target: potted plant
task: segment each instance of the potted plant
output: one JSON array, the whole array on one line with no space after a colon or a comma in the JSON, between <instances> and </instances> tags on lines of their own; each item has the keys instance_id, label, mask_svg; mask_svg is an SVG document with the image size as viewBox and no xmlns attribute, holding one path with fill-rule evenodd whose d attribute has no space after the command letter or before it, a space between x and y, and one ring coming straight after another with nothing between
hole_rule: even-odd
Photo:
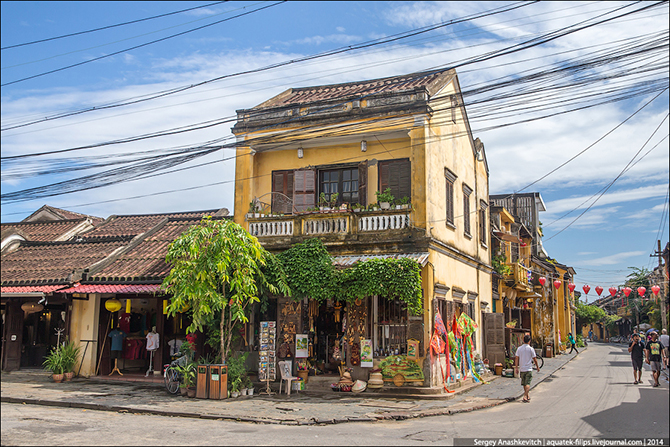
<instances>
[{"instance_id":1,"label":"potted plant","mask_svg":"<svg viewBox=\"0 0 670 447\"><path fill-rule=\"evenodd\" d=\"M363 207L360 203L355 203L357 204L352 205L352 210L355 212L360 212Z\"/></svg>"},{"instance_id":2,"label":"potted plant","mask_svg":"<svg viewBox=\"0 0 670 447\"><path fill-rule=\"evenodd\" d=\"M249 210L247 215L248 219L250 217L259 217L258 211L259 212L257 203L254 201L253 201L249 203Z\"/></svg>"},{"instance_id":3,"label":"potted plant","mask_svg":"<svg viewBox=\"0 0 670 447\"><path fill-rule=\"evenodd\" d=\"M51 352L46 356L43 364L44 368L52 373L52 377L54 382L58 383L62 382L64 377L63 368L63 358L62 353L58 346L52 348Z\"/></svg>"},{"instance_id":4,"label":"potted plant","mask_svg":"<svg viewBox=\"0 0 670 447\"><path fill-rule=\"evenodd\" d=\"M390 204L394 201L394 197L391 192L391 188L387 188L382 192L376 191L377 200L381 209L385 210L390 209Z\"/></svg>"},{"instance_id":5,"label":"potted plant","mask_svg":"<svg viewBox=\"0 0 670 447\"><path fill-rule=\"evenodd\" d=\"M74 369L76 365L81 351L81 347L74 343L70 341L63 346L60 350L63 358L63 369L65 381L70 381L74 376Z\"/></svg>"},{"instance_id":6,"label":"potted plant","mask_svg":"<svg viewBox=\"0 0 670 447\"><path fill-rule=\"evenodd\" d=\"M338 197L339 197L339 193L333 193L330 198L329 205L331 209L336 209L336 205Z\"/></svg>"},{"instance_id":7,"label":"potted plant","mask_svg":"<svg viewBox=\"0 0 670 447\"><path fill-rule=\"evenodd\" d=\"M246 387L247 391L247 395L251 396L255 393L254 392L253 384L251 380L248 376L245 376L244 379L244 386Z\"/></svg>"},{"instance_id":8,"label":"potted plant","mask_svg":"<svg viewBox=\"0 0 670 447\"><path fill-rule=\"evenodd\" d=\"M196 364L193 362L189 362L182 366L177 366L176 368L181 377L182 381L180 385L180 389L184 395L184 388L188 397L195 397L196 391L195 387L196 377Z\"/></svg>"},{"instance_id":9,"label":"potted plant","mask_svg":"<svg viewBox=\"0 0 670 447\"><path fill-rule=\"evenodd\" d=\"M319 196L319 203L318 201L319 206L319 210L323 211L325 210L329 210L329 202L326 198L325 193L321 192Z\"/></svg>"},{"instance_id":10,"label":"potted plant","mask_svg":"<svg viewBox=\"0 0 670 447\"><path fill-rule=\"evenodd\" d=\"M242 382L241 378L239 377L232 382L231 387L231 396L232 398L236 398L238 397L240 393L240 389Z\"/></svg>"},{"instance_id":11,"label":"potted plant","mask_svg":"<svg viewBox=\"0 0 670 447\"><path fill-rule=\"evenodd\" d=\"M410 198L406 196L405 196L399 200L399 201L401 208L401 209L405 209L409 208L409 206Z\"/></svg>"}]
</instances>

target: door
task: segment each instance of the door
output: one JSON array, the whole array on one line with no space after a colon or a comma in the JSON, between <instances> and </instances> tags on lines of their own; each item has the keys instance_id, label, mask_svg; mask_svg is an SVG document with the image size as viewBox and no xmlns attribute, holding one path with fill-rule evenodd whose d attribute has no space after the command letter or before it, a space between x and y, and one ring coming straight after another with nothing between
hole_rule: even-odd
<instances>
[{"instance_id":1,"label":"door","mask_svg":"<svg viewBox=\"0 0 670 447\"><path fill-rule=\"evenodd\" d=\"M501 313L487 313L483 314L485 324L485 332L484 336L486 349L485 352L489 362L491 369L495 363L504 363L505 356L504 345L505 341L504 324L504 315Z\"/></svg>"},{"instance_id":2,"label":"door","mask_svg":"<svg viewBox=\"0 0 670 447\"><path fill-rule=\"evenodd\" d=\"M19 300L8 300L6 307L5 333L3 335L4 348L3 351L2 370L9 371L18 370L20 366L22 350L23 327L24 317L24 313L20 306Z\"/></svg>"}]
</instances>

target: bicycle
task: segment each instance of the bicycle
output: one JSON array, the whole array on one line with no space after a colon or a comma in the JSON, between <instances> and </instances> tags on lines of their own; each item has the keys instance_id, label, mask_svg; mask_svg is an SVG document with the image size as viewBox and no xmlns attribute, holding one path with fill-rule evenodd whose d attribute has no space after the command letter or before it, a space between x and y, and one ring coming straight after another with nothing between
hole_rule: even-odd
<instances>
[{"instance_id":1,"label":"bicycle","mask_svg":"<svg viewBox=\"0 0 670 447\"><path fill-rule=\"evenodd\" d=\"M164 383L167 390L169 392L172 394L176 394L179 390L179 386L182 380L182 376L177 367L184 366L188 361L188 356L185 355L173 361L169 364L164 365Z\"/></svg>"}]
</instances>

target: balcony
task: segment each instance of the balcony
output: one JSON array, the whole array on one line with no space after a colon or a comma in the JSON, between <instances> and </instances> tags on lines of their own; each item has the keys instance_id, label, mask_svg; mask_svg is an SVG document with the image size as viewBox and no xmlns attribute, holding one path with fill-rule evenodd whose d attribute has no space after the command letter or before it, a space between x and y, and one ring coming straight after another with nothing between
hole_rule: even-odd
<instances>
[{"instance_id":1,"label":"balcony","mask_svg":"<svg viewBox=\"0 0 670 447\"><path fill-rule=\"evenodd\" d=\"M250 233L259 238L284 238L298 236L344 236L410 229L410 209L395 209L393 210L367 211L354 212L350 210L338 210L318 212L309 212L292 215L247 218Z\"/></svg>"},{"instance_id":2,"label":"balcony","mask_svg":"<svg viewBox=\"0 0 670 447\"><path fill-rule=\"evenodd\" d=\"M532 288L529 282L529 278L531 271L529 269L517 262L515 263L506 263L507 266L511 268L512 272L508 275L506 275L505 279L507 283L513 283L513 287L521 291L531 291Z\"/></svg>"}]
</instances>

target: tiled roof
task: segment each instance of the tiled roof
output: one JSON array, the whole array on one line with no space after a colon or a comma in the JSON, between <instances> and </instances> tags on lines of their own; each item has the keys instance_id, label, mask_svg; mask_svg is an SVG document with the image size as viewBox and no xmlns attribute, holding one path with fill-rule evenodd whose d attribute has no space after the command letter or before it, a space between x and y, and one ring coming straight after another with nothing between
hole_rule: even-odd
<instances>
[{"instance_id":1,"label":"tiled roof","mask_svg":"<svg viewBox=\"0 0 670 447\"><path fill-rule=\"evenodd\" d=\"M117 236L134 236L148 231L167 218L172 219L182 219L186 218L199 219L205 215L213 215L220 210L205 210L205 211L139 215L120 215L111 217L94 229L84 234L84 238L110 237Z\"/></svg>"},{"instance_id":2,"label":"tiled roof","mask_svg":"<svg viewBox=\"0 0 670 447\"><path fill-rule=\"evenodd\" d=\"M100 293L123 294L155 293L159 291L161 286L160 284L85 284L83 285L75 286L67 289L59 290L59 293Z\"/></svg>"},{"instance_id":3,"label":"tiled roof","mask_svg":"<svg viewBox=\"0 0 670 447\"><path fill-rule=\"evenodd\" d=\"M1 262L1 285L28 285L50 283L62 283L67 282L73 270L86 268L103 259L120 247L127 245L128 239L115 239L111 241L87 242L62 242L30 243L22 244L17 250L3 255Z\"/></svg>"},{"instance_id":4,"label":"tiled roof","mask_svg":"<svg viewBox=\"0 0 670 447\"><path fill-rule=\"evenodd\" d=\"M39 286L4 286L0 287L0 293L29 293L40 292L48 294L54 291L68 287L67 285L43 285Z\"/></svg>"},{"instance_id":5,"label":"tiled roof","mask_svg":"<svg viewBox=\"0 0 670 447\"><path fill-rule=\"evenodd\" d=\"M439 83L440 79L446 72L441 70L440 72L424 72L356 82L290 89L261 104L254 109L304 104L319 101L350 98L380 93L387 93L413 90L418 87L426 87L433 95L432 87Z\"/></svg>"},{"instance_id":6,"label":"tiled roof","mask_svg":"<svg viewBox=\"0 0 670 447\"><path fill-rule=\"evenodd\" d=\"M353 255L333 256L333 264L336 266L345 267L349 267L359 262L375 259L393 259L408 258L413 260L420 264L422 267L426 265L429 256L429 252L421 252L417 253L402 253L388 254L366 255Z\"/></svg>"},{"instance_id":7,"label":"tiled roof","mask_svg":"<svg viewBox=\"0 0 670 447\"><path fill-rule=\"evenodd\" d=\"M23 220L27 222L31 221L35 223L37 216L43 215L44 212L49 213L53 216L57 216L64 220L77 219L91 219L94 225L99 223L103 221L104 219L94 216L84 214L62 209L47 205L44 205L39 209Z\"/></svg>"},{"instance_id":8,"label":"tiled roof","mask_svg":"<svg viewBox=\"0 0 670 447\"><path fill-rule=\"evenodd\" d=\"M83 222L85 219L81 218L76 220L44 221L29 222L3 223L1 226L2 239L12 234L17 233L31 241L53 241Z\"/></svg>"},{"instance_id":9,"label":"tiled roof","mask_svg":"<svg viewBox=\"0 0 670 447\"><path fill-rule=\"evenodd\" d=\"M176 239L191 226L198 222L199 218L191 220L170 221L145 239L133 249L123 254L112 263L101 271L94 274L89 280L94 281L120 281L162 279L169 273L170 267L165 263L165 259L169 244Z\"/></svg>"}]
</instances>

